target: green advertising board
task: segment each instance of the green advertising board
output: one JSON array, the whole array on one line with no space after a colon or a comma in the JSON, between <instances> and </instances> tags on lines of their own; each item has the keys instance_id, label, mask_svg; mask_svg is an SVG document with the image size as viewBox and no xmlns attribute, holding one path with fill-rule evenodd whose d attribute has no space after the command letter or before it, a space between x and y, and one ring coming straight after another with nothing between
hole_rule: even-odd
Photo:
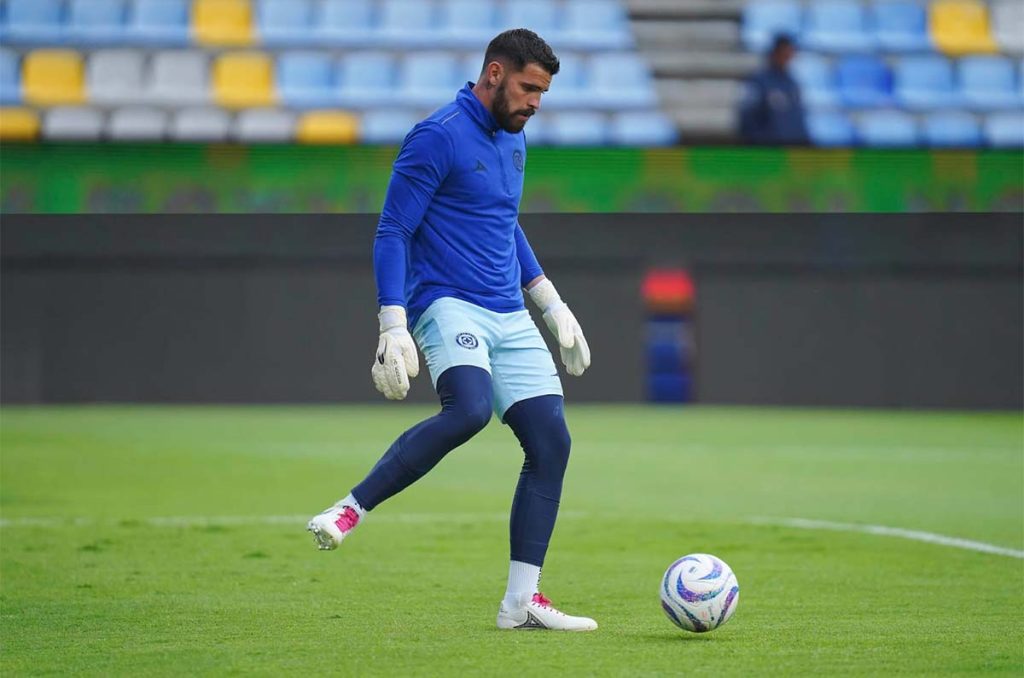
<instances>
[{"instance_id":1,"label":"green advertising board","mask_svg":"<svg viewBox=\"0 0 1024 678\"><path fill-rule=\"evenodd\" d=\"M1024 154L1016 151L838 150L759 148L698 147L659 149L575 149L535 148L529 152L522 209L528 212L841 212L1024 211ZM269 213L378 212L382 205L396 148L367 146L244 146L236 145L8 144L0 148L0 210L5 213Z\"/></svg>"}]
</instances>

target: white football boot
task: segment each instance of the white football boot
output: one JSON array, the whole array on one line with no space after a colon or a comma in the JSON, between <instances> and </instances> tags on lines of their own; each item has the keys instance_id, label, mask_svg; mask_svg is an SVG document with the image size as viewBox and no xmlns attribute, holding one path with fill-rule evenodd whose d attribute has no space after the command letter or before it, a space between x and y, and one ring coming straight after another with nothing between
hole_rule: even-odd
<instances>
[{"instance_id":1,"label":"white football boot","mask_svg":"<svg viewBox=\"0 0 1024 678\"><path fill-rule=\"evenodd\" d=\"M590 631L599 628L595 620L585 617L570 616L558 610L551 605L551 601L540 593L536 593L522 604L518 609L510 610L506 607L503 601L499 608L497 619L497 625L499 629L517 630L538 629L573 631Z\"/></svg>"},{"instance_id":2,"label":"white football boot","mask_svg":"<svg viewBox=\"0 0 1024 678\"><path fill-rule=\"evenodd\" d=\"M353 507L345 505L334 505L314 517L308 522L307 530L311 532L320 550L332 550L337 548L345 537L355 528L360 521L360 515Z\"/></svg>"}]
</instances>

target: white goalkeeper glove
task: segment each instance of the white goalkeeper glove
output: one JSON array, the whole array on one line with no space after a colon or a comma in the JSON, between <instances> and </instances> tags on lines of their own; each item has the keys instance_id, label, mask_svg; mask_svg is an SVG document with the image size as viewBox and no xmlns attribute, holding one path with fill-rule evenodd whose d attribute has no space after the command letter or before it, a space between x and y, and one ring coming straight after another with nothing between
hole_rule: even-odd
<instances>
[{"instance_id":1,"label":"white goalkeeper glove","mask_svg":"<svg viewBox=\"0 0 1024 678\"><path fill-rule=\"evenodd\" d=\"M409 390L409 378L418 376L419 370L419 362L415 343L407 328L407 318L405 309L400 306L382 306L378 315L380 328L380 336L375 359L371 372L375 387L389 400L400 400L405 398Z\"/></svg>"},{"instance_id":2,"label":"white goalkeeper glove","mask_svg":"<svg viewBox=\"0 0 1024 678\"><path fill-rule=\"evenodd\" d=\"M527 291L533 301L543 312L544 321L559 343L561 359L569 374L579 377L591 365L591 352L577 320L569 308L562 300L550 280L545 279Z\"/></svg>"}]
</instances>

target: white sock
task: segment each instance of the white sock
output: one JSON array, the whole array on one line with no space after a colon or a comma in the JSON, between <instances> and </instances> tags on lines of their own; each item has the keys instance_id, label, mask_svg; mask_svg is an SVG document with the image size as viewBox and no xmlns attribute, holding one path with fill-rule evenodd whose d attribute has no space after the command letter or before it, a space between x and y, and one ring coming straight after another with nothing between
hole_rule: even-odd
<instances>
[{"instance_id":1,"label":"white sock","mask_svg":"<svg viewBox=\"0 0 1024 678\"><path fill-rule=\"evenodd\" d=\"M526 603L539 589L539 582L541 574L541 567L522 562L513 560L510 563L508 584L503 603L507 609L517 609Z\"/></svg>"},{"instance_id":2,"label":"white sock","mask_svg":"<svg viewBox=\"0 0 1024 678\"><path fill-rule=\"evenodd\" d=\"M336 503L336 506L344 505L352 507L357 513L360 519L364 517L367 512L358 502L351 493L343 499Z\"/></svg>"}]
</instances>

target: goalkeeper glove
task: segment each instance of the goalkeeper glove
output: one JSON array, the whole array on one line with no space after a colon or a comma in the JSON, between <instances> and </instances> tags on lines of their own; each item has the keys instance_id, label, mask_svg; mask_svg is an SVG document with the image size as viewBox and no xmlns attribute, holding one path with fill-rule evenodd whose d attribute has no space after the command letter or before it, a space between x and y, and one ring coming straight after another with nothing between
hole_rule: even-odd
<instances>
[{"instance_id":1,"label":"goalkeeper glove","mask_svg":"<svg viewBox=\"0 0 1024 678\"><path fill-rule=\"evenodd\" d=\"M400 306L382 306L378 315L380 328L380 336L375 359L371 372L375 387L390 400L404 399L409 391L409 378L418 376L419 370L419 362L415 343L407 328L407 318L405 309Z\"/></svg>"},{"instance_id":2,"label":"goalkeeper glove","mask_svg":"<svg viewBox=\"0 0 1024 678\"><path fill-rule=\"evenodd\" d=\"M543 312L544 321L559 343L561 359L569 374L579 377L591 365L591 355L589 347L576 318L569 308L561 299L553 284L547 278L528 290L533 301Z\"/></svg>"}]
</instances>

